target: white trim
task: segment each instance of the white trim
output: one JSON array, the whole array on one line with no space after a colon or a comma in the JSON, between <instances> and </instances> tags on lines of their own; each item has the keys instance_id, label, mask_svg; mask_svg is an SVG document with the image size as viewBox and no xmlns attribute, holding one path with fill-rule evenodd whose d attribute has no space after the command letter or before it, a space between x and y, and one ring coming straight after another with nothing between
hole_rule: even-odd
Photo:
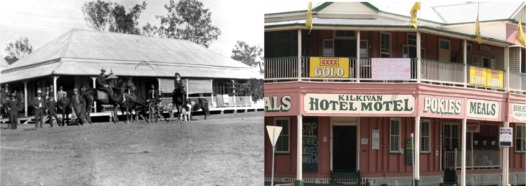
<instances>
[{"instance_id":1,"label":"white trim","mask_svg":"<svg viewBox=\"0 0 526 186\"><path fill-rule=\"evenodd\" d=\"M420 153L430 153L432 152L431 149L432 134L431 119L421 119L420 127L422 131L423 127L422 123L428 122L428 144L428 148L426 152L424 149L420 148ZM420 142L422 145L422 132L420 132Z\"/></svg>"},{"instance_id":2,"label":"white trim","mask_svg":"<svg viewBox=\"0 0 526 186\"><path fill-rule=\"evenodd\" d=\"M287 151L280 151L277 149L275 150L276 154L290 153L290 148L291 150L290 143L290 133L291 127L290 117L275 117L274 116L272 125L275 126L276 126L276 121L279 120L286 120L287 122L288 127L287 131L288 145ZM282 132L280 135L280 137L284 135Z\"/></svg>"},{"instance_id":3,"label":"white trim","mask_svg":"<svg viewBox=\"0 0 526 186\"><path fill-rule=\"evenodd\" d=\"M390 56L388 57L392 57L392 34L389 32L380 32L379 42L380 50L380 58L382 54L382 35L384 34L389 36L389 47L388 51L389 50L387 54Z\"/></svg>"},{"instance_id":4,"label":"white trim","mask_svg":"<svg viewBox=\"0 0 526 186\"><path fill-rule=\"evenodd\" d=\"M526 132L526 123L516 123L514 128L515 131L514 138L512 139L517 140L517 132L519 131L518 128L519 127L523 127L525 131ZM522 151L517 151L517 146L520 144L515 144L516 146L514 149L516 153L526 153L526 148L522 149ZM523 138L521 139L526 140L526 133L522 133L523 137L522 135Z\"/></svg>"},{"instance_id":5,"label":"white trim","mask_svg":"<svg viewBox=\"0 0 526 186\"><path fill-rule=\"evenodd\" d=\"M401 144L401 118L397 118L391 117L389 121L389 153L400 153L401 149L402 151ZM396 151L393 151L392 147L391 146L391 140L392 136L391 129L392 121L394 120L398 121L398 146Z\"/></svg>"}]
</instances>

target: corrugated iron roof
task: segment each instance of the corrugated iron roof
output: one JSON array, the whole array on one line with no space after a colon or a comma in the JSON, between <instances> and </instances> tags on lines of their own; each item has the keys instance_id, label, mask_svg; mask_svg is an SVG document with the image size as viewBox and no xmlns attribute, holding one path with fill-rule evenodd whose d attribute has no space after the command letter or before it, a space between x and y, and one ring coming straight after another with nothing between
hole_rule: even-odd
<instances>
[{"instance_id":1,"label":"corrugated iron roof","mask_svg":"<svg viewBox=\"0 0 526 186\"><path fill-rule=\"evenodd\" d=\"M480 5L479 10L479 21L488 21L505 20L512 19L514 14L518 9L522 7L523 2L482 2L478 3L472 2L465 3L448 5L435 6L433 9L442 19L445 24L472 23L476 20L478 6Z\"/></svg>"},{"instance_id":2,"label":"corrugated iron roof","mask_svg":"<svg viewBox=\"0 0 526 186\"><path fill-rule=\"evenodd\" d=\"M100 68L105 67L109 72L110 68L116 75L137 76L172 77L176 71L186 77L215 78L231 78L236 79L261 78L260 74L254 74L252 68L242 63L208 49L202 46L189 41L149 37L134 35L73 29L45 45L2 71L1 83L50 75L96 75L100 73Z\"/></svg>"}]
</instances>

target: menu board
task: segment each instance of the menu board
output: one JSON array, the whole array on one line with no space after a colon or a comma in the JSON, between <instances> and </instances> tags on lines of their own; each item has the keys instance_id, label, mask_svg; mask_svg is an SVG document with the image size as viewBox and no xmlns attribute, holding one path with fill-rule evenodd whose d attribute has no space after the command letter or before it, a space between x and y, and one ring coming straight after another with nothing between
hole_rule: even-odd
<instances>
[{"instance_id":1,"label":"menu board","mask_svg":"<svg viewBox=\"0 0 526 186\"><path fill-rule=\"evenodd\" d=\"M303 159L303 172L318 172L318 123L316 117L304 117L303 120L303 156L302 161Z\"/></svg>"}]
</instances>

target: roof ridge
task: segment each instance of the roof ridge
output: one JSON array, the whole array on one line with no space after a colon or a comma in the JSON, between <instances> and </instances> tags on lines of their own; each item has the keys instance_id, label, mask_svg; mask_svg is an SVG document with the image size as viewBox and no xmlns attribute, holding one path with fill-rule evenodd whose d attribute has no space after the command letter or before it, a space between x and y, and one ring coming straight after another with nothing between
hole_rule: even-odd
<instances>
[{"instance_id":1,"label":"roof ridge","mask_svg":"<svg viewBox=\"0 0 526 186\"><path fill-rule=\"evenodd\" d=\"M68 34L67 37L66 45L62 50L60 56L59 54L59 58L65 57L65 55L67 51L68 50L71 43L72 37L72 32L77 31L77 29L72 29L66 34Z\"/></svg>"}]
</instances>

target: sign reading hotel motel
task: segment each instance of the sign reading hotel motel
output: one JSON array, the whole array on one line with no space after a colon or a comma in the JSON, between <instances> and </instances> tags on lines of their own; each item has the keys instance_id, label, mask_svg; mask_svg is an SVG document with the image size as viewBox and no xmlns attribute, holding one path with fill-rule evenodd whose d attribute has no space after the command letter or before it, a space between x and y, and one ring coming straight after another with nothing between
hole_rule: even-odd
<instances>
[{"instance_id":1,"label":"sign reading hotel motel","mask_svg":"<svg viewBox=\"0 0 526 186\"><path fill-rule=\"evenodd\" d=\"M498 119L499 115L499 111L500 107L499 102L481 100L469 99L467 101L467 117L472 118L496 119Z\"/></svg>"},{"instance_id":2,"label":"sign reading hotel motel","mask_svg":"<svg viewBox=\"0 0 526 186\"><path fill-rule=\"evenodd\" d=\"M304 97L304 111L307 113L325 113L348 114L412 114L415 109L415 98L411 95L371 95L349 94L311 94L307 93Z\"/></svg>"},{"instance_id":3,"label":"sign reading hotel motel","mask_svg":"<svg viewBox=\"0 0 526 186\"><path fill-rule=\"evenodd\" d=\"M311 78L349 78L349 58L345 58L323 57L310 57L310 74L309 72Z\"/></svg>"},{"instance_id":4,"label":"sign reading hotel motel","mask_svg":"<svg viewBox=\"0 0 526 186\"><path fill-rule=\"evenodd\" d=\"M510 111L511 116L517 120L518 120L522 122L526 122L526 104L511 104L511 113Z\"/></svg>"}]
</instances>

